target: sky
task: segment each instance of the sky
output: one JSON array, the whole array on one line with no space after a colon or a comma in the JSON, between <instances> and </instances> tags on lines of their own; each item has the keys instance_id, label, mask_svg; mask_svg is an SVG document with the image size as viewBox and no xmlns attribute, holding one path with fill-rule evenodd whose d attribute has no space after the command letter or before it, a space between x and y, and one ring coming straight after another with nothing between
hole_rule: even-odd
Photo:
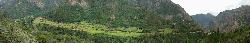
<instances>
[{"instance_id":1,"label":"sky","mask_svg":"<svg viewBox=\"0 0 250 43\"><path fill-rule=\"evenodd\" d=\"M217 15L221 12L226 10L230 10L240 7L242 5L250 5L250 0L172 0L173 2L182 6L185 10L185 11L191 15L200 14L205 14L210 13L216 16Z\"/></svg>"}]
</instances>

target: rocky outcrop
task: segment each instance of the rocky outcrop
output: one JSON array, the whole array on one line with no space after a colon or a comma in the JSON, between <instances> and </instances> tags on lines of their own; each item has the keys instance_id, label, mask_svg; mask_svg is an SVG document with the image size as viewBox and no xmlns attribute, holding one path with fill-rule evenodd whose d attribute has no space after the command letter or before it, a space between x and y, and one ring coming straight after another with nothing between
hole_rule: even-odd
<instances>
[{"instance_id":1,"label":"rocky outcrop","mask_svg":"<svg viewBox=\"0 0 250 43\"><path fill-rule=\"evenodd\" d=\"M249 20L250 16L250 6L246 5L245 5L243 6L242 6L238 8L231 10L224 11L222 12L216 17L215 26L214 30L222 32L226 32L235 31L233 30L237 29L242 26L249 25L250 19Z\"/></svg>"},{"instance_id":2,"label":"rocky outcrop","mask_svg":"<svg viewBox=\"0 0 250 43\"><path fill-rule=\"evenodd\" d=\"M87 7L88 5L86 1L84 0L68 0L68 2L72 5L77 5L77 4L81 6L82 7Z\"/></svg>"},{"instance_id":3,"label":"rocky outcrop","mask_svg":"<svg viewBox=\"0 0 250 43\"><path fill-rule=\"evenodd\" d=\"M28 1L37 5L38 7L43 8L45 4L44 1L45 0L28 0Z\"/></svg>"}]
</instances>

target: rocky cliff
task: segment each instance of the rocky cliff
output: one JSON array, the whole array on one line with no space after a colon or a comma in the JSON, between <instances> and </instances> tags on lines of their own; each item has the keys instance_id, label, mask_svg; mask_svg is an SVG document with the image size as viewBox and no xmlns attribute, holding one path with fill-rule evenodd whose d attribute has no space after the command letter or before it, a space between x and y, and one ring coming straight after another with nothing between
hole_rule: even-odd
<instances>
[{"instance_id":1,"label":"rocky cliff","mask_svg":"<svg viewBox=\"0 0 250 43\"><path fill-rule=\"evenodd\" d=\"M238 28L244 26L248 26L250 21L249 22L250 18L249 20L250 16L250 6L246 5L245 5L243 6L242 6L238 8L231 10L224 11L222 12L216 17L215 26L216 27L215 30L223 32L228 32L233 31Z\"/></svg>"}]
</instances>

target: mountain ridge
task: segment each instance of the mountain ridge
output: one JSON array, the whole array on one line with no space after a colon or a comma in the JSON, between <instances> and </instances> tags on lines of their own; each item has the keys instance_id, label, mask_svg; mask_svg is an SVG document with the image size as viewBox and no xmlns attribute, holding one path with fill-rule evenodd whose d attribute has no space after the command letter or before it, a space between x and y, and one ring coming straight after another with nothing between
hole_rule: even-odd
<instances>
[{"instance_id":1,"label":"mountain ridge","mask_svg":"<svg viewBox=\"0 0 250 43\"><path fill-rule=\"evenodd\" d=\"M216 28L214 29L219 29L219 31L226 32L230 31L234 31L236 29L240 27L249 24L245 22L249 22L247 21L250 13L247 13L250 11L248 11L250 6L248 5L244 5L240 7L232 10L228 10L220 13L216 18L217 19L215 25L216 23Z\"/></svg>"},{"instance_id":2,"label":"mountain ridge","mask_svg":"<svg viewBox=\"0 0 250 43\"><path fill-rule=\"evenodd\" d=\"M203 30L207 31L212 29L213 24L216 16L213 15L209 13L207 14L202 14L192 15L193 20L198 23L198 24L204 28Z\"/></svg>"}]
</instances>

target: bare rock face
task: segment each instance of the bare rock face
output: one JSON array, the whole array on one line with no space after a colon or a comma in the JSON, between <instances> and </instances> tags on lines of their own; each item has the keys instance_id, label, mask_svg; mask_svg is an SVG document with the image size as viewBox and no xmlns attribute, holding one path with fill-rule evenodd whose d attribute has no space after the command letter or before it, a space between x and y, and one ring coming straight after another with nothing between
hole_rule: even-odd
<instances>
[{"instance_id":1,"label":"bare rock face","mask_svg":"<svg viewBox=\"0 0 250 43\"><path fill-rule=\"evenodd\" d=\"M44 5L44 0L28 0L28 1L37 5L38 7L43 8L45 4Z\"/></svg>"},{"instance_id":2,"label":"bare rock face","mask_svg":"<svg viewBox=\"0 0 250 43\"><path fill-rule=\"evenodd\" d=\"M228 32L233 31L238 28L242 26L249 25L250 19L249 20L250 16L250 6L246 5L244 6L243 6L239 8L231 10L229 10L222 12L216 17L215 26L215 30L217 31L224 32Z\"/></svg>"},{"instance_id":3,"label":"bare rock face","mask_svg":"<svg viewBox=\"0 0 250 43\"><path fill-rule=\"evenodd\" d=\"M87 2L84 0L68 0L68 2L72 5L80 5L82 7L87 7Z\"/></svg>"}]
</instances>

